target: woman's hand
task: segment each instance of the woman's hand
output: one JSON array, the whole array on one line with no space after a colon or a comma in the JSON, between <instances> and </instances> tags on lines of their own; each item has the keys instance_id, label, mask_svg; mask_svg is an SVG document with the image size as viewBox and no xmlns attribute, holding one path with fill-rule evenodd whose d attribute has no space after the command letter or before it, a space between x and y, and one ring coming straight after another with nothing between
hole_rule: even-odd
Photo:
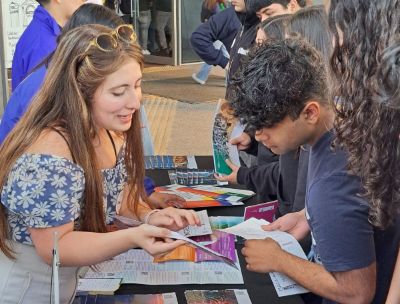
<instances>
[{"instance_id":1,"label":"woman's hand","mask_svg":"<svg viewBox=\"0 0 400 304\"><path fill-rule=\"evenodd\" d=\"M156 227L151 225L144 224L132 229L135 229L135 242L138 246L146 251L153 256L157 256L165 254L186 243L180 240L173 240L169 238L170 232L168 229Z\"/></svg>"},{"instance_id":2,"label":"woman's hand","mask_svg":"<svg viewBox=\"0 0 400 304\"><path fill-rule=\"evenodd\" d=\"M198 216L195 211L191 210L186 210L170 207L163 209L161 209L157 212L152 213L147 220L147 223L151 225L163 227L176 231L184 228L189 225L193 226L200 225L200 220Z\"/></svg>"}]
</instances>

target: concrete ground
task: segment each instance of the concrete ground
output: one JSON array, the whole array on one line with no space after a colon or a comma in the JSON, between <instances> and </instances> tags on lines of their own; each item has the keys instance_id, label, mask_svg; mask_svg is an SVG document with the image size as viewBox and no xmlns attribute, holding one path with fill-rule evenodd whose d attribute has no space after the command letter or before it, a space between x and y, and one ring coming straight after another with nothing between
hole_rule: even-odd
<instances>
[{"instance_id":1,"label":"concrete ground","mask_svg":"<svg viewBox=\"0 0 400 304\"><path fill-rule=\"evenodd\" d=\"M204 85L198 85L190 76L199 69L200 65L186 65L177 67L167 66L153 66L145 68L143 82L143 102L148 116L150 131L152 135L155 150L155 154L168 155L211 155L211 142L213 118L218 100L225 97L224 70L214 67L210 74L209 81Z\"/></svg>"}]
</instances>

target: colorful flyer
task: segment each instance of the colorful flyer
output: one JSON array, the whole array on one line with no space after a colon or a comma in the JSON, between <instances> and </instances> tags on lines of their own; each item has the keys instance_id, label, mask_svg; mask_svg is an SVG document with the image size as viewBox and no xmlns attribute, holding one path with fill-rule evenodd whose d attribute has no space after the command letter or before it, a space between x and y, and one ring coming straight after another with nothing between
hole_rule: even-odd
<instances>
[{"instance_id":1,"label":"colorful flyer","mask_svg":"<svg viewBox=\"0 0 400 304\"><path fill-rule=\"evenodd\" d=\"M273 201L250 206L245 207L244 217L244 221L250 218L263 219L269 222L273 222L275 219L275 214L278 207L278 201L277 200Z\"/></svg>"},{"instance_id":2,"label":"colorful flyer","mask_svg":"<svg viewBox=\"0 0 400 304\"><path fill-rule=\"evenodd\" d=\"M178 195L186 200L185 205L181 208L186 208L190 209L197 208L211 207L232 206L243 205L242 199L243 200L250 197L255 194L251 191L243 192L245 190L240 190L228 188L222 188L218 187L209 188L209 186L185 186L176 184L160 187L156 187L154 191L165 193L169 193Z\"/></svg>"},{"instance_id":3,"label":"colorful flyer","mask_svg":"<svg viewBox=\"0 0 400 304\"><path fill-rule=\"evenodd\" d=\"M164 293L162 294L150 294L112 295L95 295L77 296L73 302L73 304L179 304L175 293Z\"/></svg>"},{"instance_id":4,"label":"colorful flyer","mask_svg":"<svg viewBox=\"0 0 400 304\"><path fill-rule=\"evenodd\" d=\"M217 109L214 120L212 138L214 167L215 171L219 174L225 175L229 175L232 171L226 163L226 160L229 159L238 166L240 166L239 155L238 151L237 146L229 143L229 141L237 123L236 119L233 116L232 111L227 101L221 99L218 104Z\"/></svg>"},{"instance_id":5,"label":"colorful flyer","mask_svg":"<svg viewBox=\"0 0 400 304\"><path fill-rule=\"evenodd\" d=\"M248 294L247 290L189 290L185 292L185 297L188 304L252 304Z\"/></svg>"}]
</instances>

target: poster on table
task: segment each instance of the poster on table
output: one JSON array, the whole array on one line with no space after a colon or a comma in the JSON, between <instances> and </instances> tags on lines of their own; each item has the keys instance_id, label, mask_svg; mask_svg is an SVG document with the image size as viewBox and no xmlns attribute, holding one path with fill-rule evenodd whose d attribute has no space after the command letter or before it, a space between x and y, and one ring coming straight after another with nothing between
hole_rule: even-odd
<instances>
[{"instance_id":1,"label":"poster on table","mask_svg":"<svg viewBox=\"0 0 400 304\"><path fill-rule=\"evenodd\" d=\"M39 4L34 0L1 0L2 10L2 18L3 24L2 24L4 44L5 64L5 68L11 68L14 51L19 38L32 19L34 11Z\"/></svg>"}]
</instances>

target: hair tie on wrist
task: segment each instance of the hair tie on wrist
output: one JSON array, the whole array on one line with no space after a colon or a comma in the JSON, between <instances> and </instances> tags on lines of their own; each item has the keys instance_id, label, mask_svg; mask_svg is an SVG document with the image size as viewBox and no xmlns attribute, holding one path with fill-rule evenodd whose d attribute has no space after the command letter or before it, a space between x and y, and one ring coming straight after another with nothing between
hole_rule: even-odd
<instances>
[{"instance_id":1,"label":"hair tie on wrist","mask_svg":"<svg viewBox=\"0 0 400 304\"><path fill-rule=\"evenodd\" d=\"M150 216L155 213L161 210L157 209L153 209L153 210L146 214L144 221L145 224L148 224Z\"/></svg>"}]
</instances>

